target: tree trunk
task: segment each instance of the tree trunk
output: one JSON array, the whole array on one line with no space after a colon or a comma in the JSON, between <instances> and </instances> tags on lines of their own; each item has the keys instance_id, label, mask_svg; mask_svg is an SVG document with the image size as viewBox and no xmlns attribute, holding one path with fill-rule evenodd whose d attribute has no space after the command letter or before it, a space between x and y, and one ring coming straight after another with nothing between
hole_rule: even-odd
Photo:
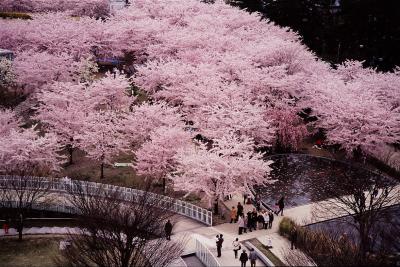
<instances>
[{"instance_id":1,"label":"tree trunk","mask_svg":"<svg viewBox=\"0 0 400 267\"><path fill-rule=\"evenodd\" d=\"M366 256L369 249L369 241L368 232L366 229L366 225L365 227L364 222L359 222L360 226L359 231L360 241L359 245L360 249L360 264L363 265L366 260Z\"/></svg>"},{"instance_id":2,"label":"tree trunk","mask_svg":"<svg viewBox=\"0 0 400 267\"><path fill-rule=\"evenodd\" d=\"M104 163L101 163L101 172L100 179L103 179L104 177Z\"/></svg>"},{"instance_id":3,"label":"tree trunk","mask_svg":"<svg viewBox=\"0 0 400 267\"><path fill-rule=\"evenodd\" d=\"M18 241L22 241L22 232L23 228L21 227L18 232Z\"/></svg>"},{"instance_id":4,"label":"tree trunk","mask_svg":"<svg viewBox=\"0 0 400 267\"><path fill-rule=\"evenodd\" d=\"M162 182L163 188L163 193L165 196L166 192L166 180L164 177L162 180L163 184Z\"/></svg>"},{"instance_id":5,"label":"tree trunk","mask_svg":"<svg viewBox=\"0 0 400 267\"><path fill-rule=\"evenodd\" d=\"M18 241L22 241L22 237L23 225L23 217L21 213L19 216L19 220L17 224L18 237Z\"/></svg>"},{"instance_id":6,"label":"tree trunk","mask_svg":"<svg viewBox=\"0 0 400 267\"><path fill-rule=\"evenodd\" d=\"M214 214L217 215L219 214L218 198L216 198L214 204Z\"/></svg>"},{"instance_id":7,"label":"tree trunk","mask_svg":"<svg viewBox=\"0 0 400 267\"><path fill-rule=\"evenodd\" d=\"M69 157L69 165L72 165L73 163L73 148L72 147L68 147Z\"/></svg>"}]
</instances>

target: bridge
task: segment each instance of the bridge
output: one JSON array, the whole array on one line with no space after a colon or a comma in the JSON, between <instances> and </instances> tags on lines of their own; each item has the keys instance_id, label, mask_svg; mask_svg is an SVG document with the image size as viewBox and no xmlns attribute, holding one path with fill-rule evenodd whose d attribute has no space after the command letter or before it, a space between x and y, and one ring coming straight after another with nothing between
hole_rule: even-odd
<instances>
[{"instance_id":1,"label":"bridge","mask_svg":"<svg viewBox=\"0 0 400 267\"><path fill-rule=\"evenodd\" d=\"M39 210L44 210L70 214L78 214L78 210L67 201L66 197L71 191L76 191L80 188L87 188L89 192L95 192L99 193L105 191L106 195L109 195L114 192L119 192L119 199L125 201L132 201L138 197L146 193L148 197L156 200L160 203L160 207L202 223L208 226L212 226L213 221L212 212L206 209L181 200L158 194L127 187L123 187L100 183L68 179L64 178L60 179L52 179L40 177L38 178L32 177L32 178L23 179L25 188L35 187L36 188L45 190L49 190L49 193L59 194L58 203L35 203L32 207L32 209ZM15 183L16 177L14 177L3 175L0 178L0 187L9 186ZM11 204L12 205L18 204L16 202ZM38 183L38 179L41 181Z\"/></svg>"}]
</instances>

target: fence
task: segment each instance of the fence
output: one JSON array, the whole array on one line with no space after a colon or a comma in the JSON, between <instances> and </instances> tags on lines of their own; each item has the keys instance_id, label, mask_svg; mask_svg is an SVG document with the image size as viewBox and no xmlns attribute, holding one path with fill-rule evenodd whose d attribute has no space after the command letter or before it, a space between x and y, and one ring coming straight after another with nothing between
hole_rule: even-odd
<instances>
[{"instance_id":1,"label":"fence","mask_svg":"<svg viewBox=\"0 0 400 267\"><path fill-rule=\"evenodd\" d=\"M37 178L34 177L23 179L24 187L27 188L34 186L35 188L50 189L50 192L64 194L68 194L68 192L78 190L79 186L87 188L89 192L103 192L99 189L105 190L107 194L113 192L119 192L120 198L125 201L131 201L135 199L139 196L146 193L145 191L130 188L92 182L82 181L67 179L54 179L50 180L45 178ZM161 208L167 209L173 212L190 218L210 226L212 225L212 212L187 202L161 195L149 192L147 192L148 197L159 200ZM38 203L35 207L36 209L43 210L55 211L72 214L77 212L74 208L65 203L47 205ZM0 178L0 186L3 185L14 183L19 180L15 176L13 177L2 175Z\"/></svg>"},{"instance_id":2,"label":"fence","mask_svg":"<svg viewBox=\"0 0 400 267\"><path fill-rule=\"evenodd\" d=\"M195 240L195 245L196 257L207 267L217 267L221 266L215 257L207 247L206 245L202 243L200 239L202 238L202 237L196 234L191 235Z\"/></svg>"}]
</instances>

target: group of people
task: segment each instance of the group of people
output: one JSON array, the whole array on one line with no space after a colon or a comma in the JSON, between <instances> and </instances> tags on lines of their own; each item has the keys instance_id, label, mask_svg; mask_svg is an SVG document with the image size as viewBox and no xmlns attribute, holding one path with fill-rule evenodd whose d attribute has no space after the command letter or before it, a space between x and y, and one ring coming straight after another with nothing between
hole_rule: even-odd
<instances>
[{"instance_id":1,"label":"group of people","mask_svg":"<svg viewBox=\"0 0 400 267\"><path fill-rule=\"evenodd\" d=\"M251 247L249 255L247 254L245 249L243 249L239 259L241 262L241 266L244 267L245 267L248 260L250 260L251 266L251 267L255 267L257 256L255 251ZM233 247L234 254L236 260L238 257L238 251L241 250L241 246L237 237L232 243Z\"/></svg>"},{"instance_id":2,"label":"group of people","mask_svg":"<svg viewBox=\"0 0 400 267\"><path fill-rule=\"evenodd\" d=\"M237 208L232 207L231 212L231 223L237 222L239 229L238 234L247 233L247 229L251 232L258 229L268 229L272 228L272 226L274 219L274 213L270 210L271 211L261 210L259 213L255 208L251 211L248 211L246 215L243 212L243 207L239 201Z\"/></svg>"}]
</instances>

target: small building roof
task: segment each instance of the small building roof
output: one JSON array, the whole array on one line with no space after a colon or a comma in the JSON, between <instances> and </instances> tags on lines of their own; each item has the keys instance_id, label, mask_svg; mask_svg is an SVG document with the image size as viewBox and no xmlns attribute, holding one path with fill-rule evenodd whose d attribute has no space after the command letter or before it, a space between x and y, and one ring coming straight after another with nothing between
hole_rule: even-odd
<instances>
[{"instance_id":1,"label":"small building roof","mask_svg":"<svg viewBox=\"0 0 400 267\"><path fill-rule=\"evenodd\" d=\"M3 49L0 48L0 55L4 55L13 54L13 52L9 50Z\"/></svg>"}]
</instances>

